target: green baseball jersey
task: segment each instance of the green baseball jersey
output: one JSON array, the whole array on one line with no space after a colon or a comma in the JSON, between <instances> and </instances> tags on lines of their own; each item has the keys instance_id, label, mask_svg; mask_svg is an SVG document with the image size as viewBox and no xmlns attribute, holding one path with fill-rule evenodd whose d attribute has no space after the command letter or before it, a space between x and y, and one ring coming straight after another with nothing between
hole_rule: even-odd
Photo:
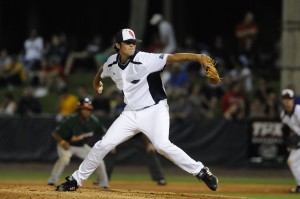
<instances>
[{"instance_id":1,"label":"green baseball jersey","mask_svg":"<svg viewBox=\"0 0 300 199\"><path fill-rule=\"evenodd\" d=\"M70 145L77 146L81 146L85 144L88 140L91 137L96 133L103 135L104 133L103 129L99 120L96 116L91 114L86 120L83 120L80 114L76 113L66 118L63 123L57 126L55 130L63 139L70 143ZM73 137L75 136L79 137L80 140L76 141L72 141L72 137Z\"/></svg>"}]
</instances>

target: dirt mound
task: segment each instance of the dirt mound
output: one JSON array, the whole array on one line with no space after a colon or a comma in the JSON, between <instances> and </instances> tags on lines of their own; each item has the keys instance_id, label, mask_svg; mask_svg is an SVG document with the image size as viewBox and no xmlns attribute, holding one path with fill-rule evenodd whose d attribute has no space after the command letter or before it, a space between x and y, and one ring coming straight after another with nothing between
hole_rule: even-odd
<instances>
[{"instance_id":1,"label":"dirt mound","mask_svg":"<svg viewBox=\"0 0 300 199\"><path fill-rule=\"evenodd\" d=\"M111 190L103 190L94 185L90 182L86 182L83 187L79 188L76 192L56 192L54 187L46 185L44 181L0 181L0 199L58 199L56 198L64 199L108 199L106 198L115 199L147 199L151 198L160 199L205 199L203 198L212 199L226 199L230 198L232 199L245 198L243 197L231 197L222 196L222 193L286 193L286 190L290 187L271 185L266 186L248 185L221 185L217 192L211 192L204 184L194 183L177 183L179 182L170 183L165 186L158 186L154 183L150 182L111 182Z\"/></svg>"}]
</instances>

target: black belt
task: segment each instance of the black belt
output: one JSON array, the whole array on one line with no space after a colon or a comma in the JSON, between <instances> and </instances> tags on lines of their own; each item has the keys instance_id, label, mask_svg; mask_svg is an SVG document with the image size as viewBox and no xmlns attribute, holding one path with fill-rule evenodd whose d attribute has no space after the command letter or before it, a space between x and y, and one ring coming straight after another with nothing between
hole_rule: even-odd
<instances>
[{"instance_id":1,"label":"black belt","mask_svg":"<svg viewBox=\"0 0 300 199\"><path fill-rule=\"evenodd\" d=\"M155 104L148 106L146 106L142 108L135 110L136 111L140 111L148 108L158 104L159 103L155 103Z\"/></svg>"}]
</instances>

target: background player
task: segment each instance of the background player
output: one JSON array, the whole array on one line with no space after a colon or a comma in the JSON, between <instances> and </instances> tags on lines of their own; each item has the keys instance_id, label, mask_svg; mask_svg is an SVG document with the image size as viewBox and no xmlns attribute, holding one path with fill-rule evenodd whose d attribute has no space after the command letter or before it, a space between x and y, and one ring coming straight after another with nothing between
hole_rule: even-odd
<instances>
[{"instance_id":1,"label":"background player","mask_svg":"<svg viewBox=\"0 0 300 199\"><path fill-rule=\"evenodd\" d=\"M284 89L281 94L282 100L283 109L281 113L281 118L282 122L285 126L283 127L283 131L285 135L286 139L285 138L287 146L290 153L288 159L288 164L297 184L297 186L293 189L289 191L292 193L300 193L300 105L296 105L294 102L294 91L290 89Z\"/></svg>"},{"instance_id":2,"label":"background player","mask_svg":"<svg viewBox=\"0 0 300 199\"><path fill-rule=\"evenodd\" d=\"M80 100L78 106L78 111L74 114L66 118L64 122L57 126L55 130L52 135L57 142L57 147L58 157L59 157L54 166L50 177L48 181L48 185L54 185L58 182L61 175L65 168L69 163L72 156L74 155L82 159L84 159L92 148L87 144L88 138L91 138L95 133L104 134L101 124L97 117L91 114L93 107L90 98L85 98ZM103 188L108 188L109 184L105 166L103 160L100 160L99 165L96 171L99 186Z\"/></svg>"},{"instance_id":3,"label":"background player","mask_svg":"<svg viewBox=\"0 0 300 199\"><path fill-rule=\"evenodd\" d=\"M103 66L100 67L93 81L93 87L96 92L102 93L103 85L100 78L111 77L118 87L124 93L124 100L127 105L122 113L114 122L110 127L103 138L94 145L91 151L75 172L70 176L66 178L66 182L57 187L57 191L75 191L92 173L107 154L111 150L121 143L133 136L137 133L142 132L149 138L158 152L173 162L182 169L193 175L198 179L203 181L211 190L216 191L218 184L218 179L199 161L195 161L177 146L170 142L169 137L169 127L170 123L169 112L169 108L167 102L167 97L161 79L160 75L166 64L188 61L195 61L199 62L205 71L214 71L215 76L211 76L215 83L220 83L221 79L215 69L214 65L209 65L211 60L208 56L201 54L184 53L174 54L156 54L138 51L136 49L136 42L140 41L135 38L134 32L130 29L121 29L115 36L116 42L114 46L117 53L110 56Z\"/></svg>"}]
</instances>

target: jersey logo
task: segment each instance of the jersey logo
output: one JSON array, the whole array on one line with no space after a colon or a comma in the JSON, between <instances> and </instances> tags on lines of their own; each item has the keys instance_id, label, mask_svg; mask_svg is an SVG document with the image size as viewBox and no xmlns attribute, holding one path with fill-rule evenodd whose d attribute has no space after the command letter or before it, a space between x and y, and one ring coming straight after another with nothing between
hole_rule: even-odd
<instances>
[{"instance_id":1,"label":"jersey logo","mask_svg":"<svg viewBox=\"0 0 300 199\"><path fill-rule=\"evenodd\" d=\"M130 83L136 84L141 80L134 80Z\"/></svg>"},{"instance_id":2,"label":"jersey logo","mask_svg":"<svg viewBox=\"0 0 300 199\"><path fill-rule=\"evenodd\" d=\"M162 59L164 58L165 54L160 54L159 58Z\"/></svg>"}]
</instances>

